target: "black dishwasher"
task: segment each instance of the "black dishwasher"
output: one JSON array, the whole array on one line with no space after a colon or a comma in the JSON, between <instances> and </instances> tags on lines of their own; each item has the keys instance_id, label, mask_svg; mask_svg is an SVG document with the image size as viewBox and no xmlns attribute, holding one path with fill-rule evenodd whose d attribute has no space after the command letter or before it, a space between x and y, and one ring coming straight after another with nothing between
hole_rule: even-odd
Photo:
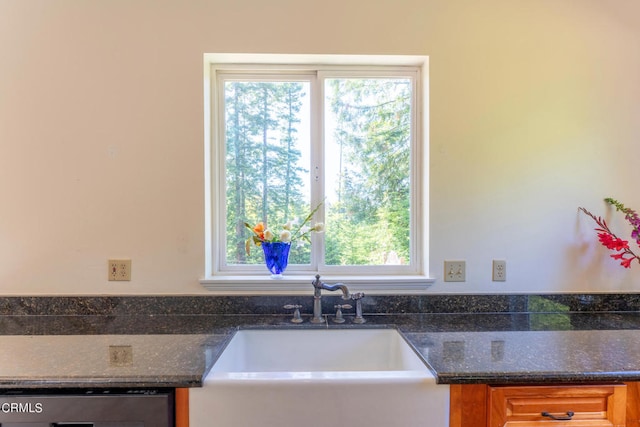
<instances>
[{"instance_id":1,"label":"black dishwasher","mask_svg":"<svg viewBox=\"0 0 640 427\"><path fill-rule=\"evenodd\" d=\"M170 389L96 389L66 390L52 389L34 390L27 389L23 390L8 390L0 391L0 427L148 427L174 427L174 392Z\"/></svg>"}]
</instances>

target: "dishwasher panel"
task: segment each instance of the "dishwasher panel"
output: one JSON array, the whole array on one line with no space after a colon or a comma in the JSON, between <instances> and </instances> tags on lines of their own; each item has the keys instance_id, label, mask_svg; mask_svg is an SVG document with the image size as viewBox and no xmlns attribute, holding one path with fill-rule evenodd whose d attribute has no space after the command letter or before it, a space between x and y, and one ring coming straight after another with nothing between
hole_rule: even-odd
<instances>
[{"instance_id":1,"label":"dishwasher panel","mask_svg":"<svg viewBox=\"0 0 640 427\"><path fill-rule=\"evenodd\" d=\"M174 390L135 390L69 390L53 392L49 389L40 393L28 390L0 392L0 427L174 427Z\"/></svg>"}]
</instances>

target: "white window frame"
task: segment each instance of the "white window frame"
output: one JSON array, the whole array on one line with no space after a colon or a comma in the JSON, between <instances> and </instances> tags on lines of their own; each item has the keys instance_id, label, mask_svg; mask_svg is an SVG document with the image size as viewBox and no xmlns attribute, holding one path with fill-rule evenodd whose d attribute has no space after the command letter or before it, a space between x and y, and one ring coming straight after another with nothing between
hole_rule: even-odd
<instances>
[{"instance_id":1,"label":"white window frame","mask_svg":"<svg viewBox=\"0 0 640 427\"><path fill-rule=\"evenodd\" d=\"M427 83L428 57L419 56L294 55L248 54L204 54L205 192L205 275L200 281L205 288L218 294L238 294L309 293L314 274L321 274L323 281L330 283L341 281L349 285L350 290L378 294L421 293L435 280L429 277L428 248L428 87ZM320 270L287 269L283 279L277 280L271 279L264 266L235 266L229 268L223 264L224 252L220 233L224 233L225 206L224 202L225 182L222 175L225 165L224 144L220 142L224 136L222 111L217 110L219 93L218 74L229 70L255 73L258 68L262 70L272 68L282 75L285 71L291 76L317 74L316 87L310 90L322 96L321 77L346 77L350 75L383 77L397 74L388 73L413 73L415 80L412 141L411 174L412 189L411 210L412 227L411 252L414 265L393 267L385 266L325 266ZM317 117L311 117L311 132L323 133L323 127ZM317 200L322 196L312 193L312 200ZM323 135L316 135L321 141Z\"/></svg>"}]
</instances>

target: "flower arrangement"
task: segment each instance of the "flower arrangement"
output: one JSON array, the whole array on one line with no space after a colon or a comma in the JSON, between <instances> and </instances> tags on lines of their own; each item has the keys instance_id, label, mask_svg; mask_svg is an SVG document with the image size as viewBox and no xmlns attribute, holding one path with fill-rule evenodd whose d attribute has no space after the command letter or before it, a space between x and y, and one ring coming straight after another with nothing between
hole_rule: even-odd
<instances>
[{"instance_id":1,"label":"flower arrangement","mask_svg":"<svg viewBox=\"0 0 640 427\"><path fill-rule=\"evenodd\" d=\"M610 230L605 221L602 217L594 215L583 207L578 208L594 220L599 227L594 229L598 232L598 237L600 242L609 249L616 252L610 256L615 259L620 261L621 265L626 268L630 268L632 262L635 260L640 263L640 256L636 255L629 247L629 242L620 238ZM625 214L625 219L629 222L632 227L631 238L635 240L636 244L640 247L640 217L636 211L626 207L621 203L614 199L606 197L605 202L613 206L619 211Z\"/></svg>"},{"instance_id":2,"label":"flower arrangement","mask_svg":"<svg viewBox=\"0 0 640 427\"><path fill-rule=\"evenodd\" d=\"M245 227L253 233L245 243L246 252L250 255L250 248L252 243L257 246L261 246L263 242L274 243L276 242L289 243L299 240L301 245L303 240L310 243L310 232L324 232L324 224L321 222L317 222L312 226L307 226L313 216L318 210L323 203L320 203L309 213L301 223L297 221L289 221L283 225L277 234L271 229L266 226L263 222L258 222L255 226L251 226L248 222L244 222Z\"/></svg>"}]
</instances>

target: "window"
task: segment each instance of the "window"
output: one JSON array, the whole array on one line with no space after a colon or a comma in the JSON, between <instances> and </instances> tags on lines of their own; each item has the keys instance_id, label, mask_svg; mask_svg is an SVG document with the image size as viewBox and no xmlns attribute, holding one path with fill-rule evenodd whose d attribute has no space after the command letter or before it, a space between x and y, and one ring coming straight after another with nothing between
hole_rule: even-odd
<instances>
[{"instance_id":1,"label":"window","mask_svg":"<svg viewBox=\"0 0 640 427\"><path fill-rule=\"evenodd\" d=\"M425 289L426 280L426 147L423 128L424 102L424 58L404 58L383 65L378 56L356 64L348 57L323 57L315 62L294 57L262 56L262 61L232 54L231 60L205 56L206 92L205 110L207 161L207 276L202 282L207 288L225 290L274 290L306 288L315 274L322 274L323 280L342 279L351 284L377 282L374 286L398 288L400 282L410 289ZM315 206L320 206L313 220L326 223L325 233L313 233L311 244L292 246L284 281L271 280L265 268L261 251L254 246L248 254L244 245L250 234L243 224L263 221L269 226L305 217Z\"/></svg>"}]
</instances>

